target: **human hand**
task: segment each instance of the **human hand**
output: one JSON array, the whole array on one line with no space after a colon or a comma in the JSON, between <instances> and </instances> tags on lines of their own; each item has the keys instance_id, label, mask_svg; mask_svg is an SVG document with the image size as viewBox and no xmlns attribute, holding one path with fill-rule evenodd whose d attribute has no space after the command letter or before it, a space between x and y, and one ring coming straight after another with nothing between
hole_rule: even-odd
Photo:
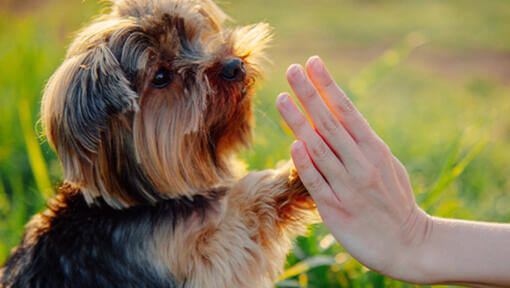
<instances>
[{"instance_id":1,"label":"human hand","mask_svg":"<svg viewBox=\"0 0 510 288\"><path fill-rule=\"evenodd\" d=\"M294 163L301 179L316 203L319 213L327 227L348 253L370 269L399 280L417 283L426 281L419 270L415 252L425 242L431 230L433 220L417 206L406 169L392 153L386 144L372 129L345 94L337 85L319 58L311 57L306 64L306 73L300 65L292 65L287 72L287 78L296 96L302 104L312 123L308 121L293 101L288 93L282 93L277 100L277 107L286 122L298 139L292 146L291 152Z\"/></svg>"}]
</instances>

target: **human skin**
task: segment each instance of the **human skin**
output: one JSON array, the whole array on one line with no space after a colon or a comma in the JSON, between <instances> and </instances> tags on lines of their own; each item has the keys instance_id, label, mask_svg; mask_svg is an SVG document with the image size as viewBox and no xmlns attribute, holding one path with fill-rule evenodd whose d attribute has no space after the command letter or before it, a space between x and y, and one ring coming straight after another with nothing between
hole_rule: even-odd
<instances>
[{"instance_id":1,"label":"human skin","mask_svg":"<svg viewBox=\"0 0 510 288\"><path fill-rule=\"evenodd\" d=\"M277 100L277 108L298 140L293 143L291 150L292 158L301 179L315 201L320 215L328 229L346 251L368 268L394 279L417 284L438 284L465 285L475 287L510 287L510 225L445 219L430 216L417 206L406 169L394 155L386 144L374 131L330 75L320 58L315 56L307 60L306 69L297 64L291 65L287 73L287 79L310 120L310 122L298 108L288 93L282 93Z\"/></svg>"}]
</instances>

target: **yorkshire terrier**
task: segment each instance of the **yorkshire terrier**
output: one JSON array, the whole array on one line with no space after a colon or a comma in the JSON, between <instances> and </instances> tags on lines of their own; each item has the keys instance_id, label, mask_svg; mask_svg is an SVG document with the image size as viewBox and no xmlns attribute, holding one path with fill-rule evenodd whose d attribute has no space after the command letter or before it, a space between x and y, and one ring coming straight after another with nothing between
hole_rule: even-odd
<instances>
[{"instance_id":1,"label":"yorkshire terrier","mask_svg":"<svg viewBox=\"0 0 510 288\"><path fill-rule=\"evenodd\" d=\"M271 38L268 24L259 24L238 28L222 28L228 18L212 0L112 0L110 8L76 35L62 64L50 79L43 95L41 113L45 135L56 151L62 163L65 179L56 197L49 201L48 208L30 221L20 244L11 254L0 274L0 287L123 287L271 287L282 271L292 238L305 232L307 223L314 220L313 202L290 164L281 169L246 173L236 159L236 152L250 144L253 123L252 100L256 84L262 75L263 51Z\"/></svg>"}]
</instances>

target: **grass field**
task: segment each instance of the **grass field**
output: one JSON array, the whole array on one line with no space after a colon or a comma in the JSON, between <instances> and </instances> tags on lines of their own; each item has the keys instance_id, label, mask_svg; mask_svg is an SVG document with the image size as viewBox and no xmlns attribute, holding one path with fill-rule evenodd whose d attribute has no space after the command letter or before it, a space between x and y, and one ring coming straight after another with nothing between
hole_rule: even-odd
<instances>
[{"instance_id":1,"label":"grass field","mask_svg":"<svg viewBox=\"0 0 510 288\"><path fill-rule=\"evenodd\" d=\"M510 222L510 109L510 2L503 0L400 1L370 0L356 1L296 0L220 1L222 6L236 21L235 25L266 21L274 27L275 39L268 54L274 63L256 99L257 126L254 148L241 154L251 169L273 168L279 160L289 159L289 147L293 139L275 109L274 101L279 92L290 90L283 77L288 64L296 62L303 63L308 56L318 54L324 59L340 84L399 159L407 166L420 207L436 216L504 222ZM26 223L32 215L44 208L45 199L51 196L62 175L57 157L38 135L37 124L41 92L45 82L62 61L71 33L105 6L94 1L68 0L22 1L0 0L0 264L6 259L11 248L18 243ZM287 271L278 287L409 287L413 286L388 279L366 269L344 252L321 224L310 228L309 236L298 239L292 254L288 256Z\"/></svg>"}]
</instances>

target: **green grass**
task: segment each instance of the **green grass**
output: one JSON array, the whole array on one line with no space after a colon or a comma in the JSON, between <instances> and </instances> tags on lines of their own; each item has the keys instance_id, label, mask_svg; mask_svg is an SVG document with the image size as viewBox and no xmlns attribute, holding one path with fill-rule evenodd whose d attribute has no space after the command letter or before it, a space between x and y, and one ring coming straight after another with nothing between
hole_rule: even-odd
<instances>
[{"instance_id":1,"label":"green grass","mask_svg":"<svg viewBox=\"0 0 510 288\"><path fill-rule=\"evenodd\" d=\"M503 0L477 1L390 1L377 0L349 1L238 0L229 2L221 1L222 5L237 21L235 25L266 21L274 27L275 39L269 52L274 64L258 94L256 105L257 126L253 150L243 152L242 156L251 169L273 168L280 160L289 158L289 147L293 138L277 113L274 103L277 93L290 90L284 79L285 68L293 62L303 63L307 57L316 54L321 55L340 84L399 159L405 164L410 174L417 200L423 208L437 216L504 222L510 221L510 148L510 81L507 74L510 55L510 2ZM11 248L18 243L26 223L32 215L44 208L45 201L62 177L58 159L45 142L38 138L37 123L41 92L45 82L62 61L71 33L102 8L94 2L51 0L37 6L37 10L18 9L11 13L0 12L0 193L0 264L6 259ZM287 271L278 286L305 287L408 287L414 286L391 280L369 271L348 255L331 237L322 224L311 227L308 237L299 238L287 262Z\"/></svg>"}]
</instances>

